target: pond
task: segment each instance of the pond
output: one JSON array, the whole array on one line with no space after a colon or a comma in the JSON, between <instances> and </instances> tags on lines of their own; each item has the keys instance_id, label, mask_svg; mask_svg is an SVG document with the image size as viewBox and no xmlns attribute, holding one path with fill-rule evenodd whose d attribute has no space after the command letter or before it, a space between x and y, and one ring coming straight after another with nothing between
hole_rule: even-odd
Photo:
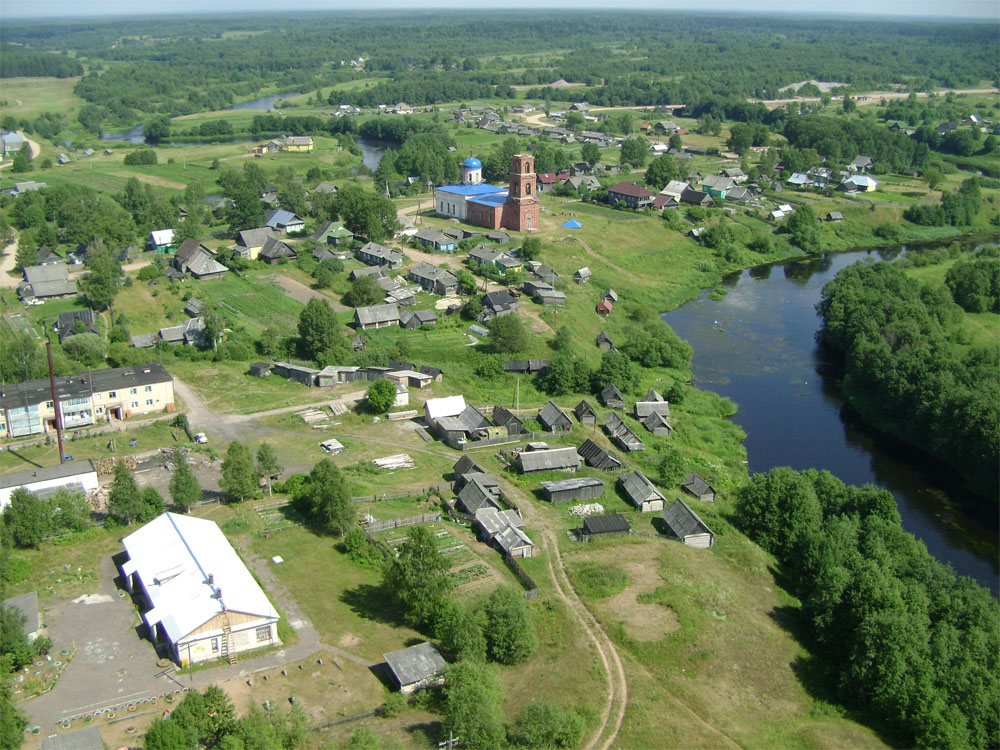
<instances>
[{"instance_id":1,"label":"pond","mask_svg":"<svg viewBox=\"0 0 1000 750\"><path fill-rule=\"evenodd\" d=\"M260 110L269 111L275 108L276 102L285 99L301 95L301 92L293 91L265 96L250 101L238 103L224 109L228 111L237 110Z\"/></svg>"},{"instance_id":2,"label":"pond","mask_svg":"<svg viewBox=\"0 0 1000 750\"><path fill-rule=\"evenodd\" d=\"M897 500L904 527L922 541L938 559L950 563L959 574L971 576L998 592L998 542L996 510L977 514L961 504L967 498L946 468L933 460L853 420L836 388L836 359L814 340L820 321L815 309L823 287L844 267L863 260L895 257L900 250L845 252L811 260L757 267L725 279L727 295L715 302L705 294L662 317L694 347L694 384L732 399L740 406L734 420L747 432L746 446L750 472L764 472L775 466L827 469L848 484L874 483L890 491Z\"/></svg>"},{"instance_id":3,"label":"pond","mask_svg":"<svg viewBox=\"0 0 1000 750\"><path fill-rule=\"evenodd\" d=\"M378 166L381 159L386 150L391 147L398 147L397 145L387 141L382 141L374 139L362 138L356 138L355 141L362 151L362 164L374 172Z\"/></svg>"}]
</instances>

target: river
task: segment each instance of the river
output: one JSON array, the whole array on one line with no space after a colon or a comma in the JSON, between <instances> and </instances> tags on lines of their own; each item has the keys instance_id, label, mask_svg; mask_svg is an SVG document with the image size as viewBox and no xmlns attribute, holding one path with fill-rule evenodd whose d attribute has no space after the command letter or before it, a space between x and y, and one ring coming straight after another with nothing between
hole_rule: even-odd
<instances>
[{"instance_id":1,"label":"river","mask_svg":"<svg viewBox=\"0 0 1000 750\"><path fill-rule=\"evenodd\" d=\"M827 469L848 484L874 483L890 491L897 500L904 527L922 541L937 559L950 563L959 574L969 575L998 593L998 537L995 513L981 521L961 509L963 494L943 468L915 451L850 420L832 374L834 362L814 340L820 321L815 309L824 285L842 268L868 258L881 259L877 251L857 251L827 255L820 259L763 266L732 275L723 282L728 292L719 302L709 299L706 293L662 317L694 347L693 373L695 385L730 398L740 406L734 420L747 432L746 446L750 472L761 472L777 466Z\"/></svg>"}]
</instances>

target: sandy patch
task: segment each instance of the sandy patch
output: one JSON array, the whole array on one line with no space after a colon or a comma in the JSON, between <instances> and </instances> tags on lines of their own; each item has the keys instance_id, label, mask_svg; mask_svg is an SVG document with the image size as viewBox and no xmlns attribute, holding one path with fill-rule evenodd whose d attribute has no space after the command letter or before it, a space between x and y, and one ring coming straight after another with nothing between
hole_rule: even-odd
<instances>
[{"instance_id":1,"label":"sandy patch","mask_svg":"<svg viewBox=\"0 0 1000 750\"><path fill-rule=\"evenodd\" d=\"M452 305L457 305L461 306L463 302L461 298L456 296L450 296L441 298L435 301L435 310L445 310Z\"/></svg>"},{"instance_id":2,"label":"sandy patch","mask_svg":"<svg viewBox=\"0 0 1000 750\"><path fill-rule=\"evenodd\" d=\"M643 594L651 593L664 583L654 567L647 561L623 561L619 560L614 563L620 565L629 575L630 584L618 594L596 603L596 607L608 613L615 619L621 621L629 636L643 642L657 641L680 628L676 613L666 606L656 603L640 603L637 598ZM622 549L626 557L631 557L631 550Z\"/></svg>"},{"instance_id":3,"label":"sandy patch","mask_svg":"<svg viewBox=\"0 0 1000 750\"><path fill-rule=\"evenodd\" d=\"M338 646L341 648L348 649L354 647L362 642L362 638L352 633L347 632L343 635L338 642Z\"/></svg>"}]
</instances>

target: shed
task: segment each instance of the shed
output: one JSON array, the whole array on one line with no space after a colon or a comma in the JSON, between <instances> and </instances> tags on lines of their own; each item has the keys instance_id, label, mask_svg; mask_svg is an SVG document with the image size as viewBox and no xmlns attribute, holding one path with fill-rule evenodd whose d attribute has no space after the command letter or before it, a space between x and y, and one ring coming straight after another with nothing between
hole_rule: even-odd
<instances>
[{"instance_id":1,"label":"shed","mask_svg":"<svg viewBox=\"0 0 1000 750\"><path fill-rule=\"evenodd\" d=\"M499 427L506 427L508 435L518 435L524 432L524 428L523 421L515 414L505 407L497 405L493 408L492 419L494 424Z\"/></svg>"},{"instance_id":2,"label":"shed","mask_svg":"<svg viewBox=\"0 0 1000 750\"><path fill-rule=\"evenodd\" d=\"M455 417L462 413L466 407L465 399L462 395L427 399L424 404L425 412L425 417L428 422L432 422L443 417Z\"/></svg>"},{"instance_id":3,"label":"shed","mask_svg":"<svg viewBox=\"0 0 1000 750\"><path fill-rule=\"evenodd\" d=\"M539 411L537 416L538 420L545 430L552 432L569 432L572 428L572 421L566 412L553 401L549 400Z\"/></svg>"},{"instance_id":4,"label":"shed","mask_svg":"<svg viewBox=\"0 0 1000 750\"><path fill-rule=\"evenodd\" d=\"M641 421L651 414L655 413L669 418L669 402L662 400L647 400L645 401L639 401L635 403L635 417Z\"/></svg>"},{"instance_id":5,"label":"shed","mask_svg":"<svg viewBox=\"0 0 1000 750\"><path fill-rule=\"evenodd\" d=\"M319 371L318 369L295 365L284 362L274 362L273 367L275 375L296 381L305 386L312 386L316 384L316 377Z\"/></svg>"},{"instance_id":6,"label":"shed","mask_svg":"<svg viewBox=\"0 0 1000 750\"><path fill-rule=\"evenodd\" d=\"M332 438L319 443L323 451L331 455L337 455L344 450L344 445L337 440Z\"/></svg>"},{"instance_id":7,"label":"shed","mask_svg":"<svg viewBox=\"0 0 1000 750\"><path fill-rule=\"evenodd\" d=\"M99 726L88 726L74 731L42 738L40 742L40 750L104 750L104 743Z\"/></svg>"},{"instance_id":8,"label":"shed","mask_svg":"<svg viewBox=\"0 0 1000 750\"><path fill-rule=\"evenodd\" d=\"M604 492L604 485L601 480L589 477L579 477L563 480L541 482L542 492L546 500L555 503L567 502L575 500L590 500L600 498Z\"/></svg>"},{"instance_id":9,"label":"shed","mask_svg":"<svg viewBox=\"0 0 1000 750\"><path fill-rule=\"evenodd\" d=\"M516 455L514 462L517 469L522 473L553 470L576 471L582 461L575 448L570 447L552 449L520 452Z\"/></svg>"},{"instance_id":10,"label":"shed","mask_svg":"<svg viewBox=\"0 0 1000 750\"><path fill-rule=\"evenodd\" d=\"M267 362L256 362L249 365L249 374L254 377L262 378L270 375L271 364Z\"/></svg>"},{"instance_id":11,"label":"shed","mask_svg":"<svg viewBox=\"0 0 1000 750\"><path fill-rule=\"evenodd\" d=\"M484 508L493 507L499 510L502 494L496 479L488 474L464 474L456 486L462 485L457 494L456 507L462 512L471 515Z\"/></svg>"},{"instance_id":12,"label":"shed","mask_svg":"<svg viewBox=\"0 0 1000 750\"><path fill-rule=\"evenodd\" d=\"M653 412L643 419L641 421L645 428L653 434L659 436L668 436L672 433L673 429L665 416L657 412Z\"/></svg>"},{"instance_id":13,"label":"shed","mask_svg":"<svg viewBox=\"0 0 1000 750\"><path fill-rule=\"evenodd\" d=\"M447 664L432 643L424 642L407 648L384 654L388 668L401 693L408 694L433 685L443 684L443 672Z\"/></svg>"},{"instance_id":14,"label":"shed","mask_svg":"<svg viewBox=\"0 0 1000 750\"><path fill-rule=\"evenodd\" d=\"M611 300L606 299L602 299L596 306L596 312L601 315L608 315L613 309L613 305Z\"/></svg>"},{"instance_id":15,"label":"shed","mask_svg":"<svg viewBox=\"0 0 1000 750\"><path fill-rule=\"evenodd\" d=\"M575 272L573 277L574 281L578 284L582 284L587 282L591 277L592 273L589 267L583 267Z\"/></svg>"},{"instance_id":16,"label":"shed","mask_svg":"<svg viewBox=\"0 0 1000 750\"><path fill-rule=\"evenodd\" d=\"M480 537L486 541L490 541L508 526L512 526L516 528L523 528L524 522L515 510L500 510L491 506L477 510L475 514L476 523L480 529Z\"/></svg>"},{"instance_id":17,"label":"shed","mask_svg":"<svg viewBox=\"0 0 1000 750\"><path fill-rule=\"evenodd\" d=\"M34 495L41 497L46 497L61 489L86 493L97 489L99 484L97 474L92 462L87 459L80 461L72 461L48 467L41 467L0 475L0 508L9 506L11 493L18 488L23 487Z\"/></svg>"},{"instance_id":18,"label":"shed","mask_svg":"<svg viewBox=\"0 0 1000 750\"><path fill-rule=\"evenodd\" d=\"M468 455L463 455L453 466L453 472L456 478L469 473L486 473L485 470Z\"/></svg>"},{"instance_id":19,"label":"shed","mask_svg":"<svg viewBox=\"0 0 1000 750\"><path fill-rule=\"evenodd\" d=\"M29 641L33 641L39 633L40 627L39 611L36 591L25 593L2 601L4 610L16 609L24 616L25 620L23 630Z\"/></svg>"},{"instance_id":20,"label":"shed","mask_svg":"<svg viewBox=\"0 0 1000 750\"><path fill-rule=\"evenodd\" d=\"M603 389L601 393L601 399L606 407L614 409L625 409L625 400L623 395L619 389L614 385L610 384Z\"/></svg>"},{"instance_id":21,"label":"shed","mask_svg":"<svg viewBox=\"0 0 1000 750\"><path fill-rule=\"evenodd\" d=\"M606 332L602 331L596 338L596 346L601 349L610 350L615 348L612 340Z\"/></svg>"},{"instance_id":22,"label":"shed","mask_svg":"<svg viewBox=\"0 0 1000 750\"><path fill-rule=\"evenodd\" d=\"M533 556L534 544L526 534L519 528L509 525L494 537L493 542L501 552L512 558L524 558Z\"/></svg>"},{"instance_id":23,"label":"shed","mask_svg":"<svg viewBox=\"0 0 1000 750\"><path fill-rule=\"evenodd\" d=\"M604 429L614 443L624 450L630 452L634 451L645 450L645 445L642 441L621 418L615 413L611 413L605 421L603 425Z\"/></svg>"},{"instance_id":24,"label":"shed","mask_svg":"<svg viewBox=\"0 0 1000 750\"><path fill-rule=\"evenodd\" d=\"M663 512L662 517L669 534L688 546L703 548L713 547L714 541L714 535L695 512L680 499L677 499L670 507Z\"/></svg>"},{"instance_id":25,"label":"shed","mask_svg":"<svg viewBox=\"0 0 1000 750\"><path fill-rule=\"evenodd\" d=\"M641 471L637 470L631 474L621 476L618 480L618 487L624 498L642 512L650 512L663 511L665 504L665 497L650 481Z\"/></svg>"},{"instance_id":26,"label":"shed","mask_svg":"<svg viewBox=\"0 0 1000 750\"><path fill-rule=\"evenodd\" d=\"M716 490L702 478L692 471L681 485L682 489L694 496L703 502L714 502L716 498Z\"/></svg>"},{"instance_id":27,"label":"shed","mask_svg":"<svg viewBox=\"0 0 1000 750\"><path fill-rule=\"evenodd\" d=\"M582 399L574 408L574 413L578 420L582 424L597 424L598 418L595 408L585 399Z\"/></svg>"},{"instance_id":28,"label":"shed","mask_svg":"<svg viewBox=\"0 0 1000 750\"><path fill-rule=\"evenodd\" d=\"M627 520L623 514L619 513L610 514L584 517L583 536L588 539L598 535L621 534L626 534L630 532L631 528Z\"/></svg>"},{"instance_id":29,"label":"shed","mask_svg":"<svg viewBox=\"0 0 1000 750\"><path fill-rule=\"evenodd\" d=\"M616 471L622 468L623 464L620 460L608 452L591 439L587 439L578 449L578 453L590 467L606 471Z\"/></svg>"}]
</instances>

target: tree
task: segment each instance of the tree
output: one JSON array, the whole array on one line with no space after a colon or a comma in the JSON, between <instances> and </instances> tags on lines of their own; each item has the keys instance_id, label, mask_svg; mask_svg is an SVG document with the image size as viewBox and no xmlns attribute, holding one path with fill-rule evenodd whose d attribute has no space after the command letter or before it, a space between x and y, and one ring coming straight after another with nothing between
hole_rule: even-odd
<instances>
[{"instance_id":1,"label":"tree","mask_svg":"<svg viewBox=\"0 0 1000 750\"><path fill-rule=\"evenodd\" d=\"M328 301L319 297L312 297L300 314L298 326L301 353L307 358L317 360L329 355L343 355L346 359L348 346L340 332L340 327L335 314Z\"/></svg>"},{"instance_id":2,"label":"tree","mask_svg":"<svg viewBox=\"0 0 1000 750\"><path fill-rule=\"evenodd\" d=\"M570 351L558 348L552 358L549 368L538 376L538 383L540 388L549 395L557 396L586 391L590 380L590 371L585 361L574 356Z\"/></svg>"},{"instance_id":3,"label":"tree","mask_svg":"<svg viewBox=\"0 0 1000 750\"><path fill-rule=\"evenodd\" d=\"M170 127L171 123L169 118L165 116L157 116L145 123L143 127L143 133L148 143L157 143L168 138L170 133Z\"/></svg>"},{"instance_id":4,"label":"tree","mask_svg":"<svg viewBox=\"0 0 1000 750\"><path fill-rule=\"evenodd\" d=\"M122 275L120 263L113 253L101 239L97 239L87 247L87 264L90 271L82 283L84 293L90 306L99 311L111 307L118 290L118 282Z\"/></svg>"},{"instance_id":5,"label":"tree","mask_svg":"<svg viewBox=\"0 0 1000 750\"><path fill-rule=\"evenodd\" d=\"M602 357L601 364L592 377L592 388L598 392L611 384L615 385L624 393L632 392L637 388L639 380L638 373L629 358L621 352L614 350L608 350Z\"/></svg>"},{"instance_id":6,"label":"tree","mask_svg":"<svg viewBox=\"0 0 1000 750\"><path fill-rule=\"evenodd\" d=\"M143 488L140 494L141 505L141 509L137 517L138 521L145 523L154 519L163 513L166 509L166 505L162 496L155 487L148 486Z\"/></svg>"},{"instance_id":7,"label":"tree","mask_svg":"<svg viewBox=\"0 0 1000 750\"><path fill-rule=\"evenodd\" d=\"M523 707L510 731L510 740L513 746L524 748L559 748L574 749L580 746L586 727L582 718L574 710L561 708L543 701L528 703Z\"/></svg>"},{"instance_id":8,"label":"tree","mask_svg":"<svg viewBox=\"0 0 1000 750\"><path fill-rule=\"evenodd\" d=\"M187 513L194 504L201 501L203 495L202 490L195 475L187 461L186 454L177 451L174 458L176 465L169 484L169 491L174 505L183 513Z\"/></svg>"},{"instance_id":9,"label":"tree","mask_svg":"<svg viewBox=\"0 0 1000 750\"><path fill-rule=\"evenodd\" d=\"M329 459L323 459L315 465L302 485L294 494L293 503L296 509L314 521L343 536L354 523L356 515L355 506L351 501L350 487L336 465Z\"/></svg>"},{"instance_id":10,"label":"tree","mask_svg":"<svg viewBox=\"0 0 1000 750\"><path fill-rule=\"evenodd\" d=\"M375 279L367 275L363 275L355 279L344 301L351 306L356 308L370 306L380 303L385 296Z\"/></svg>"},{"instance_id":11,"label":"tree","mask_svg":"<svg viewBox=\"0 0 1000 750\"><path fill-rule=\"evenodd\" d=\"M525 661L533 655L537 649L537 640L526 602L519 592L507 586L499 586L491 593L485 605L487 651L491 659L506 665L516 664Z\"/></svg>"},{"instance_id":12,"label":"tree","mask_svg":"<svg viewBox=\"0 0 1000 750\"><path fill-rule=\"evenodd\" d=\"M484 309L482 298L477 295L473 295L465 302L462 308L462 315L465 319L473 321L478 320Z\"/></svg>"},{"instance_id":13,"label":"tree","mask_svg":"<svg viewBox=\"0 0 1000 750\"><path fill-rule=\"evenodd\" d=\"M15 749L20 747L24 739L24 731L29 725L27 717L15 704L12 697L10 682L5 675L0 675L0 747Z\"/></svg>"},{"instance_id":14,"label":"tree","mask_svg":"<svg viewBox=\"0 0 1000 750\"><path fill-rule=\"evenodd\" d=\"M353 732L349 738L346 746L348 750L379 750L381 743L379 736L373 730L366 726L360 726Z\"/></svg>"},{"instance_id":15,"label":"tree","mask_svg":"<svg viewBox=\"0 0 1000 750\"><path fill-rule=\"evenodd\" d=\"M121 463L115 463L112 483L109 491L108 504L109 514L117 521L125 526L129 525L140 516L143 508L143 503L140 491L132 473L122 461Z\"/></svg>"},{"instance_id":16,"label":"tree","mask_svg":"<svg viewBox=\"0 0 1000 750\"><path fill-rule=\"evenodd\" d=\"M627 165L635 167L641 167L647 163L648 151L645 141L635 137L625 139L621 147L620 160L623 165Z\"/></svg>"},{"instance_id":17,"label":"tree","mask_svg":"<svg viewBox=\"0 0 1000 750\"><path fill-rule=\"evenodd\" d=\"M587 142L581 148L581 156L582 160L592 167L600 160L600 148L595 143Z\"/></svg>"},{"instance_id":18,"label":"tree","mask_svg":"<svg viewBox=\"0 0 1000 750\"><path fill-rule=\"evenodd\" d=\"M681 151L683 148L683 143L681 135L677 133L673 133L669 138L668 142L672 150Z\"/></svg>"},{"instance_id":19,"label":"tree","mask_svg":"<svg viewBox=\"0 0 1000 750\"><path fill-rule=\"evenodd\" d=\"M791 216L787 219L783 228L785 232L790 233L792 242L804 251L813 253L821 251L818 227L815 215L810 205L805 204L797 207Z\"/></svg>"},{"instance_id":20,"label":"tree","mask_svg":"<svg viewBox=\"0 0 1000 750\"><path fill-rule=\"evenodd\" d=\"M433 623L447 596L450 586L445 575L450 565L438 551L431 533L425 526L413 526L409 532L407 540L399 549L397 556L384 571L383 584L389 594L398 601L410 621L419 627L427 627Z\"/></svg>"},{"instance_id":21,"label":"tree","mask_svg":"<svg viewBox=\"0 0 1000 750\"><path fill-rule=\"evenodd\" d=\"M0 604L0 665L7 661L14 670L19 670L31 662L36 652L24 631L26 617L18 608ZM8 681L5 673L3 683Z\"/></svg>"},{"instance_id":22,"label":"tree","mask_svg":"<svg viewBox=\"0 0 1000 750\"><path fill-rule=\"evenodd\" d=\"M668 445L663 448L659 461L657 463L657 472L660 483L668 487L673 487L679 484L686 475L686 468L683 454L672 446Z\"/></svg>"},{"instance_id":23,"label":"tree","mask_svg":"<svg viewBox=\"0 0 1000 750\"><path fill-rule=\"evenodd\" d=\"M395 383L386 379L380 379L372 384L366 392L365 401L367 408L372 412L376 414L381 414L386 412L393 406L397 394Z\"/></svg>"},{"instance_id":24,"label":"tree","mask_svg":"<svg viewBox=\"0 0 1000 750\"><path fill-rule=\"evenodd\" d=\"M243 443L234 440L229 445L224 459L221 465L220 487L232 502L242 502L256 494L259 486L251 455L248 448Z\"/></svg>"},{"instance_id":25,"label":"tree","mask_svg":"<svg viewBox=\"0 0 1000 750\"><path fill-rule=\"evenodd\" d=\"M15 270L22 270L29 267L38 265L39 259L38 244L35 238L35 233L26 229L20 232L18 236L17 249L15 255Z\"/></svg>"},{"instance_id":26,"label":"tree","mask_svg":"<svg viewBox=\"0 0 1000 750\"><path fill-rule=\"evenodd\" d=\"M523 242L521 249L521 258L526 261L537 260L540 256L542 248L541 242L538 237L528 237ZM594 144L585 144L589 146Z\"/></svg>"},{"instance_id":27,"label":"tree","mask_svg":"<svg viewBox=\"0 0 1000 750\"><path fill-rule=\"evenodd\" d=\"M530 342L530 335L519 316L511 314L495 318L490 322L489 327L492 351L499 353L513 353L522 351L527 348Z\"/></svg>"},{"instance_id":28,"label":"tree","mask_svg":"<svg viewBox=\"0 0 1000 750\"><path fill-rule=\"evenodd\" d=\"M444 651L454 660L468 660L482 662L486 660L487 642L484 632L486 621L483 611L450 599L445 601L436 618L435 633Z\"/></svg>"},{"instance_id":29,"label":"tree","mask_svg":"<svg viewBox=\"0 0 1000 750\"><path fill-rule=\"evenodd\" d=\"M13 159L11 170L15 173L24 173L33 170L31 146L26 140Z\"/></svg>"},{"instance_id":30,"label":"tree","mask_svg":"<svg viewBox=\"0 0 1000 750\"><path fill-rule=\"evenodd\" d=\"M393 235L399 226L395 205L388 198L376 193L366 191L355 185L346 185L339 190L333 202L334 210L341 218L348 229L358 236L364 237L373 242L380 242Z\"/></svg>"},{"instance_id":31,"label":"tree","mask_svg":"<svg viewBox=\"0 0 1000 750\"><path fill-rule=\"evenodd\" d=\"M39 342L29 333L25 332L16 335L5 343L3 347L3 355L0 359L0 375L5 383L18 383L42 377L46 369L45 359L39 346Z\"/></svg>"},{"instance_id":32,"label":"tree","mask_svg":"<svg viewBox=\"0 0 1000 750\"><path fill-rule=\"evenodd\" d=\"M650 162L646 172L644 181L647 186L657 191L663 189L670 181L675 179L681 174L676 159L669 155L664 154L655 158Z\"/></svg>"},{"instance_id":33,"label":"tree","mask_svg":"<svg viewBox=\"0 0 1000 750\"><path fill-rule=\"evenodd\" d=\"M104 364L105 352L105 344L103 339L100 335L93 333L78 333L63 340L62 347L69 356L79 361L87 368L99 368Z\"/></svg>"},{"instance_id":34,"label":"tree","mask_svg":"<svg viewBox=\"0 0 1000 750\"><path fill-rule=\"evenodd\" d=\"M494 669L484 664L468 661L461 661L449 666L446 672L444 692L445 702L443 728L452 735L461 738L462 747L472 750L493 750L506 744L506 731L501 704L503 692Z\"/></svg>"},{"instance_id":35,"label":"tree","mask_svg":"<svg viewBox=\"0 0 1000 750\"><path fill-rule=\"evenodd\" d=\"M272 480L281 474L283 468L278 461L277 455L270 443L264 442L259 447L256 456L256 468L259 475L267 479L268 487L268 491L269 497L272 493Z\"/></svg>"},{"instance_id":36,"label":"tree","mask_svg":"<svg viewBox=\"0 0 1000 750\"><path fill-rule=\"evenodd\" d=\"M10 502L3 512L3 523L9 530L15 543L21 547L38 548L49 530L49 524L46 514L44 503L25 488L19 486L11 495Z\"/></svg>"}]
</instances>

